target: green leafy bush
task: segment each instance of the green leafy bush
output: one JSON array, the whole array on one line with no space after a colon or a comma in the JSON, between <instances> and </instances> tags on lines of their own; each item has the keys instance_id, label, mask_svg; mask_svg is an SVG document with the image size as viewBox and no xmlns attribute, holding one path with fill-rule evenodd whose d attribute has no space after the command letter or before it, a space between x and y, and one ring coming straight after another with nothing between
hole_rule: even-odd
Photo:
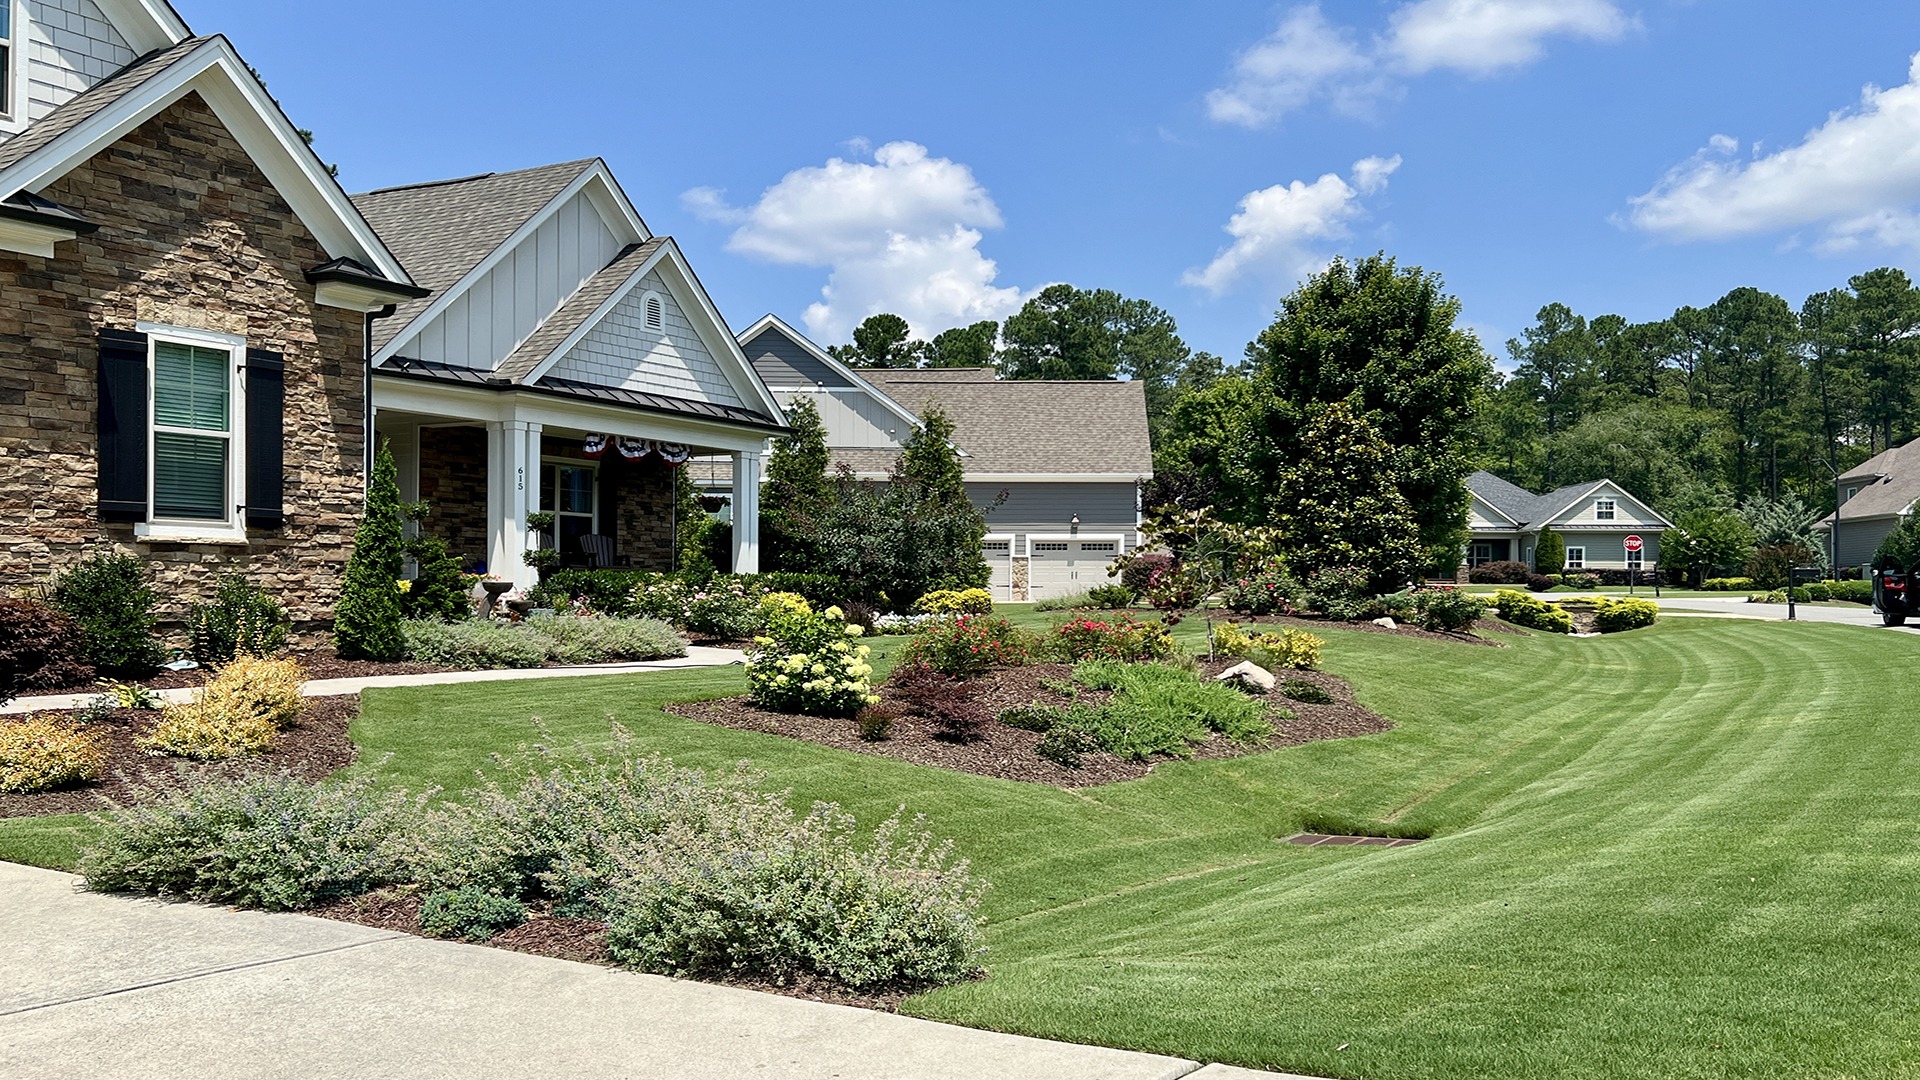
<instances>
[{"instance_id":1,"label":"green leafy bush","mask_svg":"<svg viewBox=\"0 0 1920 1080\"><path fill-rule=\"evenodd\" d=\"M1582 590L1591 590L1599 588L1602 584L1601 576L1594 573L1565 573L1560 576L1560 582L1567 587Z\"/></svg>"},{"instance_id":2,"label":"green leafy bush","mask_svg":"<svg viewBox=\"0 0 1920 1080\"><path fill-rule=\"evenodd\" d=\"M127 892L274 910L296 910L408 879L421 812L403 793L378 793L369 778L314 784L283 774L236 779L192 778L181 787L144 791L129 805L94 817L100 834L81 854L78 869L90 891Z\"/></svg>"},{"instance_id":3,"label":"green leafy bush","mask_svg":"<svg viewBox=\"0 0 1920 1080\"><path fill-rule=\"evenodd\" d=\"M1289 574L1278 560L1271 560L1252 571L1227 583L1222 594L1224 604L1229 610L1250 615L1291 614L1303 593L1302 585Z\"/></svg>"},{"instance_id":4,"label":"green leafy bush","mask_svg":"<svg viewBox=\"0 0 1920 1080\"><path fill-rule=\"evenodd\" d=\"M984 588L966 589L943 589L930 592L919 598L914 605L914 610L924 613L937 614L989 614L993 608L992 595Z\"/></svg>"},{"instance_id":5,"label":"green leafy bush","mask_svg":"<svg viewBox=\"0 0 1920 1080\"><path fill-rule=\"evenodd\" d=\"M134 556L104 550L84 560L54 580L51 592L52 603L80 626L80 659L102 672L117 676L144 677L157 669L167 656L156 635L155 594L148 584L143 563Z\"/></svg>"},{"instance_id":6,"label":"green leafy bush","mask_svg":"<svg viewBox=\"0 0 1920 1080\"><path fill-rule=\"evenodd\" d=\"M1641 628L1653 625L1658 618L1659 608L1654 602L1633 597L1619 598L1602 597L1596 600L1594 609L1596 630L1605 634Z\"/></svg>"},{"instance_id":7,"label":"green leafy bush","mask_svg":"<svg viewBox=\"0 0 1920 1080\"><path fill-rule=\"evenodd\" d=\"M1049 730L1066 715L1066 710L1056 706L1032 704L1010 706L999 713L996 719L1002 724L1019 729L1043 733Z\"/></svg>"},{"instance_id":8,"label":"green leafy bush","mask_svg":"<svg viewBox=\"0 0 1920 1080\"><path fill-rule=\"evenodd\" d=\"M1484 601L1457 589L1422 589L1414 591L1414 622L1423 629L1439 632L1457 632L1465 630L1485 614L1487 606Z\"/></svg>"},{"instance_id":9,"label":"green leafy bush","mask_svg":"<svg viewBox=\"0 0 1920 1080\"><path fill-rule=\"evenodd\" d=\"M1827 583L1831 599L1839 601L1868 604L1872 603L1873 593L1873 586L1871 581L1859 579L1843 579Z\"/></svg>"},{"instance_id":10,"label":"green leafy bush","mask_svg":"<svg viewBox=\"0 0 1920 1080\"><path fill-rule=\"evenodd\" d=\"M821 613L780 607L768 609L768 628L749 653L746 669L751 695L758 704L781 712L850 718L865 706L879 703L869 681L872 671L869 646L855 643L862 633L859 627L845 622L839 609L831 606Z\"/></svg>"},{"instance_id":11,"label":"green leafy bush","mask_svg":"<svg viewBox=\"0 0 1920 1080\"><path fill-rule=\"evenodd\" d=\"M526 922L526 906L518 900L469 885L461 888L436 890L425 897L419 917L420 928L430 936L478 942Z\"/></svg>"},{"instance_id":12,"label":"green leafy bush","mask_svg":"<svg viewBox=\"0 0 1920 1080\"><path fill-rule=\"evenodd\" d=\"M1333 621L1363 621L1378 617L1382 611L1371 589L1369 571L1356 567L1334 567L1320 570L1311 575L1305 583L1302 599L1303 606L1308 610L1319 612Z\"/></svg>"},{"instance_id":13,"label":"green leafy bush","mask_svg":"<svg viewBox=\"0 0 1920 1080\"><path fill-rule=\"evenodd\" d=\"M1719 578L1708 578L1701 583L1701 589L1708 591L1751 592L1759 587L1757 582L1753 578L1747 577L1723 577Z\"/></svg>"},{"instance_id":14,"label":"green leafy bush","mask_svg":"<svg viewBox=\"0 0 1920 1080\"><path fill-rule=\"evenodd\" d=\"M35 601L0 598L0 705L23 692L58 689L85 683L93 679L93 669L78 656L83 641L80 626L57 608Z\"/></svg>"},{"instance_id":15,"label":"green leafy bush","mask_svg":"<svg viewBox=\"0 0 1920 1080\"><path fill-rule=\"evenodd\" d=\"M213 599L190 609L187 622L191 654L202 664L219 664L232 660L237 655L268 656L285 647L291 623L282 605L262 588L250 584L242 574L228 574L220 579Z\"/></svg>"},{"instance_id":16,"label":"green leafy bush","mask_svg":"<svg viewBox=\"0 0 1920 1080\"><path fill-rule=\"evenodd\" d=\"M1091 688L1114 690L1114 698L1103 708L1088 716L1087 729L1107 752L1141 761L1154 755L1190 756L1190 746L1204 741L1213 730L1239 741L1254 741L1273 732L1259 703L1229 686L1202 680L1189 671L1158 664L1128 664L1111 661L1092 661L1076 666L1076 679Z\"/></svg>"},{"instance_id":17,"label":"green leafy bush","mask_svg":"<svg viewBox=\"0 0 1920 1080\"><path fill-rule=\"evenodd\" d=\"M1805 587L1805 591L1809 600L1813 602L1825 602L1833 599L1832 590L1827 582L1809 582Z\"/></svg>"},{"instance_id":18,"label":"green leafy bush","mask_svg":"<svg viewBox=\"0 0 1920 1080\"><path fill-rule=\"evenodd\" d=\"M924 665L943 674L956 677L978 676L996 667L1021 666L1032 659L1024 637L1003 618L978 615L963 615L932 622L918 629L901 654L902 666Z\"/></svg>"},{"instance_id":19,"label":"green leafy bush","mask_svg":"<svg viewBox=\"0 0 1920 1080\"><path fill-rule=\"evenodd\" d=\"M1287 679L1281 683L1279 688L1282 695L1292 700L1309 704L1331 705L1335 700L1332 694L1317 684L1301 679Z\"/></svg>"},{"instance_id":20,"label":"green leafy bush","mask_svg":"<svg viewBox=\"0 0 1920 1080\"><path fill-rule=\"evenodd\" d=\"M401 624L405 658L416 662L465 669L528 668L541 666L547 659L546 641L523 625L487 619L450 623L433 620L409 620Z\"/></svg>"},{"instance_id":21,"label":"green leafy bush","mask_svg":"<svg viewBox=\"0 0 1920 1080\"><path fill-rule=\"evenodd\" d=\"M656 620L562 615L533 617L517 624L495 620L469 620L450 624L429 619L403 622L402 626L406 657L417 662L464 669L520 668L538 667L548 662L571 664L644 661L685 655L685 643L671 627Z\"/></svg>"},{"instance_id":22,"label":"green leafy bush","mask_svg":"<svg viewBox=\"0 0 1920 1080\"><path fill-rule=\"evenodd\" d=\"M448 621L465 619L472 614L472 603L467 582L459 560L451 554L445 541L436 536L420 535L407 542L406 549L416 562L419 571L400 594L401 615L407 619L434 619Z\"/></svg>"},{"instance_id":23,"label":"green leafy bush","mask_svg":"<svg viewBox=\"0 0 1920 1080\"><path fill-rule=\"evenodd\" d=\"M1559 606L1513 590L1502 590L1495 594L1494 603L1505 620L1517 625L1550 633L1570 634L1573 630L1571 616Z\"/></svg>"},{"instance_id":24,"label":"green leafy bush","mask_svg":"<svg viewBox=\"0 0 1920 1080\"><path fill-rule=\"evenodd\" d=\"M100 737L70 723L36 715L22 718L0 718L0 793L30 793L97 779L107 760Z\"/></svg>"},{"instance_id":25,"label":"green leafy bush","mask_svg":"<svg viewBox=\"0 0 1920 1080\"><path fill-rule=\"evenodd\" d=\"M1123 615L1109 621L1084 617L1071 620L1055 628L1050 650L1069 662L1097 659L1107 659L1128 662L1167 660L1177 655L1178 648L1165 624L1161 622L1139 622Z\"/></svg>"},{"instance_id":26,"label":"green leafy bush","mask_svg":"<svg viewBox=\"0 0 1920 1080\"><path fill-rule=\"evenodd\" d=\"M1066 718L1047 729L1034 750L1037 756L1068 768L1080 768L1084 763L1084 755L1101 749L1100 739L1089 729L1088 718L1097 718L1098 712L1081 707L1074 717Z\"/></svg>"}]
</instances>

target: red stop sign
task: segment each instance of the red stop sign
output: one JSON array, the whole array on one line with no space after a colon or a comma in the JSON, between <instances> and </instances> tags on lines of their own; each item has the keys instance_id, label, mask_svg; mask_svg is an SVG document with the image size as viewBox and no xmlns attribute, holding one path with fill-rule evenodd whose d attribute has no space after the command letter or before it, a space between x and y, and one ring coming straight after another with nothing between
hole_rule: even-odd
<instances>
[{"instance_id":1,"label":"red stop sign","mask_svg":"<svg viewBox=\"0 0 1920 1080\"><path fill-rule=\"evenodd\" d=\"M1639 552L1643 550L1644 544L1642 538L1637 535L1630 535L1625 538L1624 543L1625 550L1629 552Z\"/></svg>"}]
</instances>

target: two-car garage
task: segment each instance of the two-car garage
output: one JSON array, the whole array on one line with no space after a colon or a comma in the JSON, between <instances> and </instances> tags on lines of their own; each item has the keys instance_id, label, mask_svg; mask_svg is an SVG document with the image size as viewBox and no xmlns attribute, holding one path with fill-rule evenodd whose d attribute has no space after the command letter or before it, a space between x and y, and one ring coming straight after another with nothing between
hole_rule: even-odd
<instances>
[{"instance_id":1,"label":"two-car garage","mask_svg":"<svg viewBox=\"0 0 1920 1080\"><path fill-rule=\"evenodd\" d=\"M1079 592L1112 582L1107 570L1122 551L1122 540L1114 536L1101 538L1025 537L1024 550L1016 555L1017 545L1012 538L987 538L983 549L992 572L990 587L996 598L1036 600Z\"/></svg>"}]
</instances>

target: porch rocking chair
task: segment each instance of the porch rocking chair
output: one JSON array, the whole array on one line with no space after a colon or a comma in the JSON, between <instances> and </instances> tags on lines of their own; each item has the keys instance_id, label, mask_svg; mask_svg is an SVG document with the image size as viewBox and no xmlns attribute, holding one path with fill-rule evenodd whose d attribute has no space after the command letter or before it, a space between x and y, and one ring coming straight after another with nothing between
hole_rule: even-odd
<instances>
[{"instance_id":1,"label":"porch rocking chair","mask_svg":"<svg viewBox=\"0 0 1920 1080\"><path fill-rule=\"evenodd\" d=\"M614 567L615 545L612 537L600 534L587 534L581 536L578 541L587 569L601 569Z\"/></svg>"}]
</instances>

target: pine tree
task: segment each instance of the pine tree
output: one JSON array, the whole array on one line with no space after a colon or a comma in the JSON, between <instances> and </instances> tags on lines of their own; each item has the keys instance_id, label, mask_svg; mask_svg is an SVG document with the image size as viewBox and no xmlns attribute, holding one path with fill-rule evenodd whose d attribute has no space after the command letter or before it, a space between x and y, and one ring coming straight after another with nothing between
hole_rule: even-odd
<instances>
[{"instance_id":1,"label":"pine tree","mask_svg":"<svg viewBox=\"0 0 1920 1080\"><path fill-rule=\"evenodd\" d=\"M356 531L340 600L336 606L334 631L336 651L341 658L392 661L401 659L405 650L400 627L402 615L398 584L404 549L402 515L397 483L397 470L389 448L383 441L376 455L362 520Z\"/></svg>"},{"instance_id":2,"label":"pine tree","mask_svg":"<svg viewBox=\"0 0 1920 1080\"><path fill-rule=\"evenodd\" d=\"M790 434L776 442L768 460L766 485L762 488L761 533L767 567L778 572L819 573L817 516L833 494L828 472L830 457L824 425L813 402L800 399L787 409Z\"/></svg>"}]
</instances>

